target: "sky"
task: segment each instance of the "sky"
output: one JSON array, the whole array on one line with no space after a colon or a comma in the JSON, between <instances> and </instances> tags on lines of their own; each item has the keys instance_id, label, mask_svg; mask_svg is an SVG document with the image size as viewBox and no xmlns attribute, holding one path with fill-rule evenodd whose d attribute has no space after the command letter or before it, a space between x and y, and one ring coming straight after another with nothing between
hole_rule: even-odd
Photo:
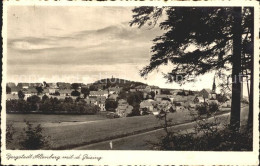
<instances>
[{"instance_id":1,"label":"sky","mask_svg":"<svg viewBox=\"0 0 260 166\"><path fill-rule=\"evenodd\" d=\"M209 73L203 76L197 78L198 81L181 86L176 83L166 83L167 80L163 78L162 72L170 71L172 65L162 66L156 71L152 72L146 79L139 76L139 71L148 64L151 56L150 48L153 44L152 39L164 33L157 26L151 29L146 27L140 28L128 26L132 16L132 11L133 7L93 7L43 6L8 6L7 17L7 82L75 82L90 83L98 80L102 78L109 78L113 77L126 79L134 81L139 81L164 88L182 89L199 90L203 88L212 88L212 85L214 73Z\"/></svg>"}]
</instances>

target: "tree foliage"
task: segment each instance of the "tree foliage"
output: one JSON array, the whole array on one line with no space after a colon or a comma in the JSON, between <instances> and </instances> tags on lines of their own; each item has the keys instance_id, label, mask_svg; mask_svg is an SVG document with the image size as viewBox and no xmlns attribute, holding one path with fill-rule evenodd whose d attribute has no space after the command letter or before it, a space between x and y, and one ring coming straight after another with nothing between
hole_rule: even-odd
<instances>
[{"instance_id":1,"label":"tree foliage","mask_svg":"<svg viewBox=\"0 0 260 166\"><path fill-rule=\"evenodd\" d=\"M80 84L76 83L72 83L71 86L71 88L75 90L75 92L78 88L79 90Z\"/></svg>"},{"instance_id":2,"label":"tree foliage","mask_svg":"<svg viewBox=\"0 0 260 166\"><path fill-rule=\"evenodd\" d=\"M82 88L81 91L82 94L84 94L84 98L86 98L86 96L89 96L90 92L91 91L87 88Z\"/></svg>"},{"instance_id":3,"label":"tree foliage","mask_svg":"<svg viewBox=\"0 0 260 166\"><path fill-rule=\"evenodd\" d=\"M24 93L20 90L19 89L18 94L19 99L24 99L25 96Z\"/></svg>"},{"instance_id":4,"label":"tree foliage","mask_svg":"<svg viewBox=\"0 0 260 166\"><path fill-rule=\"evenodd\" d=\"M24 149L29 150L33 150L42 149L48 147L48 141L47 137L43 136L42 131L43 133L43 129L40 124L35 127L33 127L33 126L30 122L26 121L26 128L24 128L24 133L26 134L22 134L20 141L21 142L19 142L23 150Z\"/></svg>"},{"instance_id":5,"label":"tree foliage","mask_svg":"<svg viewBox=\"0 0 260 166\"><path fill-rule=\"evenodd\" d=\"M8 86L6 86L6 94L10 94L11 92L11 88Z\"/></svg>"},{"instance_id":6,"label":"tree foliage","mask_svg":"<svg viewBox=\"0 0 260 166\"><path fill-rule=\"evenodd\" d=\"M79 92L76 90L75 90L71 92L71 96L80 96L80 92Z\"/></svg>"},{"instance_id":7,"label":"tree foliage","mask_svg":"<svg viewBox=\"0 0 260 166\"><path fill-rule=\"evenodd\" d=\"M40 94L42 93L44 89L43 90L42 86L38 86L37 88L36 86L37 93Z\"/></svg>"},{"instance_id":8,"label":"tree foliage","mask_svg":"<svg viewBox=\"0 0 260 166\"><path fill-rule=\"evenodd\" d=\"M136 25L140 27L144 26L146 24L149 26L154 26L163 14L167 18L159 23L160 28L166 32L163 35L159 36L154 39L154 45L152 48L152 55L150 60L150 64L141 70L141 74L143 77L161 65L173 63L173 70L164 76L171 82L175 81L181 83L195 80L191 76L204 74L213 70L224 69L229 70L232 62L232 40L233 35L232 28L234 21L233 15L235 14L233 8L207 7L189 7L185 8L181 7L138 7L133 10L133 19L130 23L131 26ZM245 8L243 18L243 34L247 35L243 37L243 53L249 56L252 54L252 40L250 36L252 32L252 18L250 17L252 14L251 8ZM196 48L192 52L189 49L191 45ZM243 60L250 64L250 57Z\"/></svg>"},{"instance_id":9,"label":"tree foliage","mask_svg":"<svg viewBox=\"0 0 260 166\"><path fill-rule=\"evenodd\" d=\"M240 97L241 87L239 81L233 81L239 79L240 72L245 71L251 71L251 80L253 79L253 67L252 63L253 53L253 38L254 34L253 27L253 8L245 7L241 13L241 7L158 7L143 6L133 9L133 19L130 23L131 26L136 25L140 28L145 25L151 26L155 26L161 17L165 16L163 20L159 23L159 27L165 32L162 35L157 37L153 40L154 44L151 49L152 54L150 59L150 63L140 71L141 76L145 76L162 65L166 65L170 63L173 65L171 72L164 74L165 78L170 82L177 82L181 84L195 80L195 76L201 75L211 71L220 70L224 70L229 71L232 67L232 91L231 124L237 129L239 128L240 112ZM249 123L252 123L252 113L253 111L252 102L250 102L249 117ZM250 101L253 101L253 83L251 82L251 86ZM241 68L241 63L240 58L242 61L242 71ZM243 56L241 57L241 52Z\"/></svg>"},{"instance_id":10,"label":"tree foliage","mask_svg":"<svg viewBox=\"0 0 260 166\"><path fill-rule=\"evenodd\" d=\"M106 100L105 105L106 110L109 111L115 112L116 107L117 109L118 103L119 102L112 100Z\"/></svg>"}]
</instances>

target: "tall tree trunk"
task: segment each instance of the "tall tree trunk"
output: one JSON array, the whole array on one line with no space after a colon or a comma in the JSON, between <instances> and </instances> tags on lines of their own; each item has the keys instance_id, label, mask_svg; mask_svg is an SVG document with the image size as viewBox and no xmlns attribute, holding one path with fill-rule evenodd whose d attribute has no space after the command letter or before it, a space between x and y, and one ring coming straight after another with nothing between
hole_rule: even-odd
<instances>
[{"instance_id":1,"label":"tall tree trunk","mask_svg":"<svg viewBox=\"0 0 260 166\"><path fill-rule=\"evenodd\" d=\"M252 27L251 37L253 46L252 48L253 50L252 49L251 61L251 65L250 82L250 86L249 103L249 108L248 119L247 126L249 130L253 125L253 94L254 90L253 85L254 79L253 79L254 77L254 21L252 22L253 25L251 25ZM252 15L252 19L254 20L254 12L254 8L251 9Z\"/></svg>"},{"instance_id":2,"label":"tall tree trunk","mask_svg":"<svg viewBox=\"0 0 260 166\"><path fill-rule=\"evenodd\" d=\"M241 64L241 49L242 35L241 22L242 24L241 11L242 13L241 7L234 7L233 13L234 19L234 21L232 29L233 33L233 54L232 61L233 65L232 70L232 95L231 112L230 125L233 131L238 131L240 127L240 119L241 101L241 97L240 99L241 93L241 84L240 80Z\"/></svg>"}]
</instances>

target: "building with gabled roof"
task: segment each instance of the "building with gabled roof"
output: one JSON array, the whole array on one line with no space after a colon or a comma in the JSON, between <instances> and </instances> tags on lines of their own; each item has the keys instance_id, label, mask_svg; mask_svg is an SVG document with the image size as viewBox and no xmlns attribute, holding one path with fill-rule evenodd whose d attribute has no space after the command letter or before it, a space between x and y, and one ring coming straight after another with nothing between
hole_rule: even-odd
<instances>
[{"instance_id":1,"label":"building with gabled roof","mask_svg":"<svg viewBox=\"0 0 260 166\"><path fill-rule=\"evenodd\" d=\"M12 82L8 82L7 84L6 82L6 86L11 87L9 88L16 87L16 84Z\"/></svg>"},{"instance_id":2,"label":"building with gabled roof","mask_svg":"<svg viewBox=\"0 0 260 166\"><path fill-rule=\"evenodd\" d=\"M109 94L119 94L122 89L123 88L117 87L110 87L109 89L108 87Z\"/></svg>"},{"instance_id":3,"label":"building with gabled roof","mask_svg":"<svg viewBox=\"0 0 260 166\"><path fill-rule=\"evenodd\" d=\"M120 99L118 102L118 107L116 109L116 114L120 116L121 117L126 117L130 114L132 113L133 107L134 106L129 105L127 101L123 99Z\"/></svg>"},{"instance_id":4,"label":"building with gabled roof","mask_svg":"<svg viewBox=\"0 0 260 166\"><path fill-rule=\"evenodd\" d=\"M18 91L21 89L19 87L13 86L15 87L11 87L11 94L18 94Z\"/></svg>"},{"instance_id":5,"label":"building with gabled roof","mask_svg":"<svg viewBox=\"0 0 260 166\"><path fill-rule=\"evenodd\" d=\"M28 89L29 87L29 83L18 83L17 86L21 89Z\"/></svg>"},{"instance_id":6,"label":"building with gabled roof","mask_svg":"<svg viewBox=\"0 0 260 166\"><path fill-rule=\"evenodd\" d=\"M16 94L6 94L6 100L18 100L19 98L20 97Z\"/></svg>"},{"instance_id":7,"label":"building with gabled roof","mask_svg":"<svg viewBox=\"0 0 260 166\"><path fill-rule=\"evenodd\" d=\"M204 103L205 101L203 97L196 96L193 101L195 103Z\"/></svg>"},{"instance_id":8,"label":"building with gabled roof","mask_svg":"<svg viewBox=\"0 0 260 166\"><path fill-rule=\"evenodd\" d=\"M61 89L57 91L60 93L60 96L71 96L71 92L74 90L68 89Z\"/></svg>"},{"instance_id":9,"label":"building with gabled roof","mask_svg":"<svg viewBox=\"0 0 260 166\"><path fill-rule=\"evenodd\" d=\"M105 96L107 99L108 95L108 91L104 90L99 90L101 91L90 91L89 97L90 96Z\"/></svg>"},{"instance_id":10,"label":"building with gabled roof","mask_svg":"<svg viewBox=\"0 0 260 166\"><path fill-rule=\"evenodd\" d=\"M69 83L61 82L57 82L57 85L59 89L71 89L71 84Z\"/></svg>"}]
</instances>

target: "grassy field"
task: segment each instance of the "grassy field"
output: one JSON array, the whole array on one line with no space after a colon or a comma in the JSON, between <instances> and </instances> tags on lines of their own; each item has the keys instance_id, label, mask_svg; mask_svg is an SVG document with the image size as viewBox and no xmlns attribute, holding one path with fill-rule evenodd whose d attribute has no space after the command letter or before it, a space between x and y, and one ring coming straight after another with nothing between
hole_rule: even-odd
<instances>
[{"instance_id":1,"label":"grassy field","mask_svg":"<svg viewBox=\"0 0 260 166\"><path fill-rule=\"evenodd\" d=\"M40 123L48 122L49 123L69 122L81 122L92 121L108 119L104 116L100 115L58 115L32 114L7 114L6 118L8 122L23 122L24 120L29 121L35 123L35 122Z\"/></svg>"},{"instance_id":2,"label":"grassy field","mask_svg":"<svg viewBox=\"0 0 260 166\"><path fill-rule=\"evenodd\" d=\"M51 145L51 149L69 149L78 146L97 142L101 141L125 136L143 132L158 128L161 126L162 121L160 121L153 115L133 117L113 119L105 119L105 117L100 115L27 115L9 114L7 118L7 123L14 122L14 126L16 131L14 137L13 147L19 150L18 138L22 130L25 126L23 119L33 122L35 124L41 124L44 129L44 135L50 137L49 141ZM173 121L174 124L178 124L187 122L191 121L191 117L190 117L188 112L180 112L178 113L170 113L169 116Z\"/></svg>"}]
</instances>

